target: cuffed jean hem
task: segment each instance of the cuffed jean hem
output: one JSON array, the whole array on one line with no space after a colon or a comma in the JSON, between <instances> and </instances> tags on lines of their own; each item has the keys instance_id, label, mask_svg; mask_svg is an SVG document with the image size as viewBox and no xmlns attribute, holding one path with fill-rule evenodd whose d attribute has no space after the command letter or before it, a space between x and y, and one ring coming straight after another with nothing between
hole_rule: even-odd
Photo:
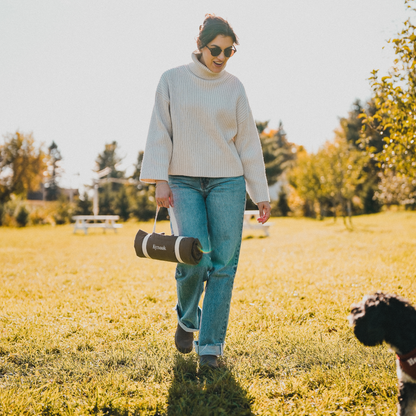
<instances>
[{"instance_id":1,"label":"cuffed jean hem","mask_svg":"<svg viewBox=\"0 0 416 416\"><path fill-rule=\"evenodd\" d=\"M209 355L222 356L223 354L224 347L224 343L212 344L201 346L199 346L199 341L194 341L194 345L195 351L199 356L205 355Z\"/></svg>"},{"instance_id":2,"label":"cuffed jean hem","mask_svg":"<svg viewBox=\"0 0 416 416\"><path fill-rule=\"evenodd\" d=\"M189 328L182 323L181 320L180 315L179 317L178 305L176 305L174 309L176 311L178 323L181 328L186 332L197 332L200 330L201 318L202 312L201 308L198 307L198 316L199 326L197 329Z\"/></svg>"}]
</instances>

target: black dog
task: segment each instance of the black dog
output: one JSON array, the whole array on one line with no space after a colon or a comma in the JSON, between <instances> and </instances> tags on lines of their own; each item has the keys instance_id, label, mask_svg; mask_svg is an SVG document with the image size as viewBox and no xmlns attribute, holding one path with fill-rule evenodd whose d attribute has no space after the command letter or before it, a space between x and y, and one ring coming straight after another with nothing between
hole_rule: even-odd
<instances>
[{"instance_id":1,"label":"black dog","mask_svg":"<svg viewBox=\"0 0 416 416\"><path fill-rule=\"evenodd\" d=\"M398 416L416 416L416 309L405 299L396 295L378 292L372 295L366 295L360 303L352 305L350 314L348 318L354 329L354 334L360 342L367 346L375 346L385 342L396 352L397 360L397 372L399 383L399 395Z\"/></svg>"}]
</instances>

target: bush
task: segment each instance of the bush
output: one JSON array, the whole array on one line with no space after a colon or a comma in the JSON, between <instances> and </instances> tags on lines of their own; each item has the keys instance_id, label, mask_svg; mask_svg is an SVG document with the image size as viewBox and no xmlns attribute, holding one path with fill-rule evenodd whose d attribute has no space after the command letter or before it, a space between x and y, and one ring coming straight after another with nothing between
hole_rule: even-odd
<instances>
[{"instance_id":1,"label":"bush","mask_svg":"<svg viewBox=\"0 0 416 416\"><path fill-rule=\"evenodd\" d=\"M115 215L114 203L115 201L115 193L111 191L111 184L105 184L99 194L99 214L102 215Z\"/></svg>"},{"instance_id":2,"label":"bush","mask_svg":"<svg viewBox=\"0 0 416 416\"><path fill-rule=\"evenodd\" d=\"M279 192L277 205L281 215L282 216L286 217L291 210L288 203L288 196L285 190L282 188L280 192Z\"/></svg>"},{"instance_id":3,"label":"bush","mask_svg":"<svg viewBox=\"0 0 416 416\"><path fill-rule=\"evenodd\" d=\"M52 225L70 223L73 213L73 205L62 195L58 201L24 201L20 198L14 197L6 203L0 205L0 226L19 227L24 227L28 225L35 225L50 224Z\"/></svg>"},{"instance_id":4,"label":"bush","mask_svg":"<svg viewBox=\"0 0 416 416\"><path fill-rule=\"evenodd\" d=\"M32 203L35 201L27 201L27 206L30 212L29 219L29 225L43 225L48 224L55 225L56 223L54 216L55 216L57 205L57 201L36 201L39 203Z\"/></svg>"},{"instance_id":5,"label":"bush","mask_svg":"<svg viewBox=\"0 0 416 416\"><path fill-rule=\"evenodd\" d=\"M376 213L381 211L382 205L379 200L375 197L375 189L372 187L368 187L365 191L365 192L363 200L363 213L366 214L371 214Z\"/></svg>"},{"instance_id":6,"label":"bush","mask_svg":"<svg viewBox=\"0 0 416 416\"><path fill-rule=\"evenodd\" d=\"M0 226L4 225L3 224L4 219L4 215L5 211L4 204L1 204L0 202Z\"/></svg>"},{"instance_id":7,"label":"bush","mask_svg":"<svg viewBox=\"0 0 416 416\"><path fill-rule=\"evenodd\" d=\"M130 213L129 206L129 200L127 195L126 188L124 185L120 190L116 198L115 203L115 210L117 215L119 215L122 221L127 221L129 218Z\"/></svg>"},{"instance_id":8,"label":"bush","mask_svg":"<svg viewBox=\"0 0 416 416\"><path fill-rule=\"evenodd\" d=\"M91 215L93 214L92 209L92 202L93 201L89 200L88 193L84 191L84 194L82 198L81 197L76 200L76 203L73 214L76 215Z\"/></svg>"},{"instance_id":9,"label":"bush","mask_svg":"<svg viewBox=\"0 0 416 416\"><path fill-rule=\"evenodd\" d=\"M288 194L285 189L282 188L279 193L278 195L278 199L271 202L271 216L280 216L287 217L292 211L289 205Z\"/></svg>"},{"instance_id":10,"label":"bush","mask_svg":"<svg viewBox=\"0 0 416 416\"><path fill-rule=\"evenodd\" d=\"M59 225L63 224L70 223L72 217L73 209L69 201L68 201L66 197L62 196L58 198L58 201L56 206L56 210L53 216L55 223Z\"/></svg>"},{"instance_id":11,"label":"bush","mask_svg":"<svg viewBox=\"0 0 416 416\"><path fill-rule=\"evenodd\" d=\"M16 222L19 227L24 227L28 224L29 220L29 212L25 206L23 205L21 205L18 209L17 213L15 217Z\"/></svg>"},{"instance_id":12,"label":"bush","mask_svg":"<svg viewBox=\"0 0 416 416\"><path fill-rule=\"evenodd\" d=\"M18 199L14 197L13 198L4 204L2 210L2 225L5 226L16 226L17 224L16 220L16 216L21 205L21 200Z\"/></svg>"},{"instance_id":13,"label":"bush","mask_svg":"<svg viewBox=\"0 0 416 416\"><path fill-rule=\"evenodd\" d=\"M39 225L47 223L47 216L43 209L38 208L34 208L30 213L29 218L31 224L34 225Z\"/></svg>"},{"instance_id":14,"label":"bush","mask_svg":"<svg viewBox=\"0 0 416 416\"><path fill-rule=\"evenodd\" d=\"M131 209L131 213L140 221L147 221L150 219L154 218L156 210L156 205L154 197L150 194L145 189L138 192L135 198L135 203Z\"/></svg>"}]
</instances>

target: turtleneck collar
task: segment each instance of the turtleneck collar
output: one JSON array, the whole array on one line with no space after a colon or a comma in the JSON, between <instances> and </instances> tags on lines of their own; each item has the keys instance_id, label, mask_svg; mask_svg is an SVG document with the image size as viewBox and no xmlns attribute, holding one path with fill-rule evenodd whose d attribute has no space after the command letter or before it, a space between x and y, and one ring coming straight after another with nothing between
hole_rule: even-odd
<instances>
[{"instance_id":1,"label":"turtleneck collar","mask_svg":"<svg viewBox=\"0 0 416 416\"><path fill-rule=\"evenodd\" d=\"M199 60L201 53L198 51L194 51L191 56L193 62L188 65L190 69L197 77L202 78L208 80L216 80L221 78L226 72L224 70L225 66L219 73L215 73L209 69L203 64Z\"/></svg>"}]
</instances>

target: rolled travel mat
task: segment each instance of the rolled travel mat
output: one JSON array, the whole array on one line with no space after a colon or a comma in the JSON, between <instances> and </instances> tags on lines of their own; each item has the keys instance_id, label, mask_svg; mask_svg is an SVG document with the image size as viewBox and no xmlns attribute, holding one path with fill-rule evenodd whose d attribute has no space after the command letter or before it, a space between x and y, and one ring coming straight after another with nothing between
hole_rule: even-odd
<instances>
[{"instance_id":1,"label":"rolled travel mat","mask_svg":"<svg viewBox=\"0 0 416 416\"><path fill-rule=\"evenodd\" d=\"M149 234L142 230L139 230L136 235L134 243L135 250L138 257L147 258L151 259L196 265L201 261L203 255L202 248L200 241L196 238L180 236L169 236L162 234L155 233Z\"/></svg>"}]
</instances>

